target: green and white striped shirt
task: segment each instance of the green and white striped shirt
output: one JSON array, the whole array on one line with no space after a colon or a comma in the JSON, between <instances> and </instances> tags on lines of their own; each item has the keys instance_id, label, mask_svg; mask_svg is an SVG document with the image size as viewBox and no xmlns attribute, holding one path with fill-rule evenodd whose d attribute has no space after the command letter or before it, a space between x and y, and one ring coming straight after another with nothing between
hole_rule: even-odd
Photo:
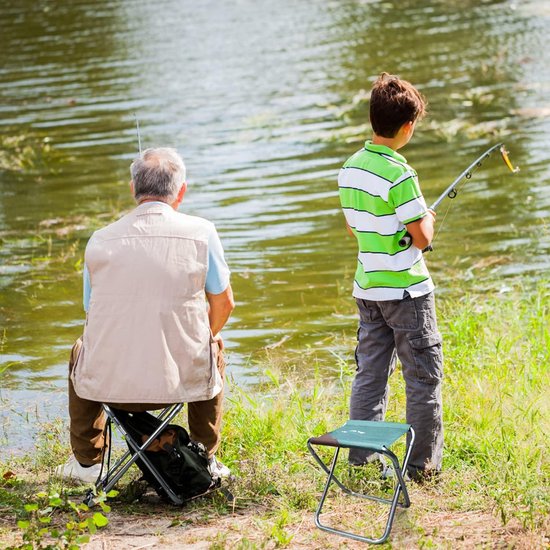
<instances>
[{"instance_id":1,"label":"green and white striped shirt","mask_svg":"<svg viewBox=\"0 0 550 550\"><path fill-rule=\"evenodd\" d=\"M350 157L340 171L338 178L340 201L347 222L358 242L358 263L354 282L353 297L377 301L403 299L405 290L413 297L421 296L432 291L434 286L424 261L422 252L411 244L400 246L399 241L406 233L406 224L416 221L426 215L427 207L419 186L416 171L406 163L406 158L390 148L382 145L375 145L367 140L365 147Z\"/></svg>"}]
</instances>

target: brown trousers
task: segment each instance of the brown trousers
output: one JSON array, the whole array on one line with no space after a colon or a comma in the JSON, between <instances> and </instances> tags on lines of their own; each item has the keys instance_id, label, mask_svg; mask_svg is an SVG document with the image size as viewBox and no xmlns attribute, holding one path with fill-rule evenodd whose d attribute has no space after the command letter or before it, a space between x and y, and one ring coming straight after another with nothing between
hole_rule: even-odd
<instances>
[{"instance_id":1,"label":"brown trousers","mask_svg":"<svg viewBox=\"0 0 550 550\"><path fill-rule=\"evenodd\" d=\"M70 440L73 453L78 462L84 465L92 465L100 462L105 444L104 432L106 417L101 403L81 398L75 392L70 375L72 371L83 340L79 338L73 346L69 363L69 379L68 384L70 428ZM207 401L188 403L188 417L189 429L191 438L204 444L210 456L214 454L219 446L223 399L223 389L218 395ZM109 403L112 407L134 412L138 412L165 408L168 404L123 404ZM218 355L218 368L223 380L225 372L225 361L221 351Z\"/></svg>"}]
</instances>

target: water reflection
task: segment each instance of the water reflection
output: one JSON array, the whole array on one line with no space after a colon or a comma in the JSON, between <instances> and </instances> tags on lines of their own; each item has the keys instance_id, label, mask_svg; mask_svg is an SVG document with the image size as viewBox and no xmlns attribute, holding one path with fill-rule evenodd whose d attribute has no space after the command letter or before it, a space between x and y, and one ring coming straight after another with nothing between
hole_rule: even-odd
<instances>
[{"instance_id":1,"label":"water reflection","mask_svg":"<svg viewBox=\"0 0 550 550\"><path fill-rule=\"evenodd\" d=\"M137 149L134 114L140 117L143 145L175 145L187 161L191 186L183 209L213 219L220 231L232 270L238 307L226 335L234 375L241 381L255 377L257 351L272 345L289 357L315 348L321 368L333 369L335 341L327 333L353 335L355 322L350 295L356 245L345 237L336 191L336 174L341 164L366 139L369 83L383 69L415 81L430 101L430 116L419 128L413 142L403 152L418 171L429 202L489 145L504 139L522 172L512 178L497 157L484 165L450 209L428 262L441 292L453 292L453 287L499 288L498 277L520 274L527 279L538 277L550 267L548 148L550 81L547 58L550 17L544 2L466 2L458 8L454 2L252 1L230 3L165 0L153 4L141 0L69 3L4 1L0 27L0 323L4 340L2 351L4 403L48 399L48 411L62 410L66 359L71 342L80 333L82 320L80 271L83 248L91 232L133 205L127 189L128 166ZM338 352L349 354L349 339Z\"/></svg>"}]
</instances>

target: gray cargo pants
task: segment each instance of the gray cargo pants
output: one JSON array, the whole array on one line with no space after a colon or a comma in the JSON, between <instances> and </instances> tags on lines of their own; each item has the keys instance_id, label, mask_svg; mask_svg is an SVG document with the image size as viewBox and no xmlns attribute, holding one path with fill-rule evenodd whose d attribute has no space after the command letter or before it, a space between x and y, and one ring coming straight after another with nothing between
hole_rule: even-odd
<instances>
[{"instance_id":1,"label":"gray cargo pants","mask_svg":"<svg viewBox=\"0 0 550 550\"><path fill-rule=\"evenodd\" d=\"M350 419L383 421L386 411L389 391L388 380L395 368L397 356L400 360L406 387L406 421L414 427L416 438L408 469L411 475L441 470L443 440L441 382L443 373L442 340L437 325L433 292L413 299L406 293L402 300L376 301L356 299L359 310L360 319L356 352L357 371L352 386L350 405ZM364 464L370 455L362 450L350 449L349 460L351 464Z\"/></svg>"}]
</instances>

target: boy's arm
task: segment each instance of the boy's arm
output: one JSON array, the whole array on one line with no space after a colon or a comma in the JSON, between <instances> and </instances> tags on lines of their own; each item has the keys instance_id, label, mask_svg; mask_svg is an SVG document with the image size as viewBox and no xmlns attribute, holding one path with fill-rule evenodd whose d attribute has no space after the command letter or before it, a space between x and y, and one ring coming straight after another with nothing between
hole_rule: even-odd
<instances>
[{"instance_id":1,"label":"boy's arm","mask_svg":"<svg viewBox=\"0 0 550 550\"><path fill-rule=\"evenodd\" d=\"M425 216L420 219L405 225L412 238L412 244L419 249L422 250L429 246L433 239L436 212L432 210L428 210Z\"/></svg>"}]
</instances>

